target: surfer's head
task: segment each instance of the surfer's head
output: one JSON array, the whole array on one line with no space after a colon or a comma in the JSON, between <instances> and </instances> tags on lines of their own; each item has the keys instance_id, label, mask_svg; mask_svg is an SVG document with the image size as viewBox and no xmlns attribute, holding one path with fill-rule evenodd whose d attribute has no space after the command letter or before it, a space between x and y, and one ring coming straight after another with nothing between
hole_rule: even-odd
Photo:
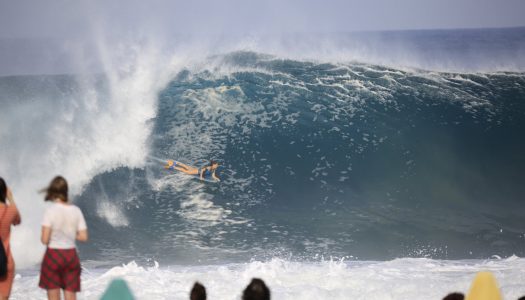
<instances>
[{"instance_id":1,"label":"surfer's head","mask_svg":"<svg viewBox=\"0 0 525 300\"><path fill-rule=\"evenodd\" d=\"M43 190L46 194L45 199L47 201L53 201L57 199L59 199L65 202L68 202L68 185L66 179L61 176L56 176L50 183L48 187L47 188Z\"/></svg>"},{"instance_id":2,"label":"surfer's head","mask_svg":"<svg viewBox=\"0 0 525 300\"><path fill-rule=\"evenodd\" d=\"M7 186L3 178L0 177L0 202L5 203L7 192Z\"/></svg>"},{"instance_id":3,"label":"surfer's head","mask_svg":"<svg viewBox=\"0 0 525 300\"><path fill-rule=\"evenodd\" d=\"M210 160L209 167L211 167L213 169L217 168L219 165L220 164L216 161L212 160Z\"/></svg>"}]
</instances>

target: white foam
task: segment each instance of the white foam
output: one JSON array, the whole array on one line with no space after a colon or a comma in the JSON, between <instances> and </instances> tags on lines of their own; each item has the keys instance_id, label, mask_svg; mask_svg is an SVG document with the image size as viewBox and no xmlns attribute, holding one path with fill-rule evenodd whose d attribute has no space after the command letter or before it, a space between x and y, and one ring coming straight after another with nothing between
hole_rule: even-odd
<instances>
[{"instance_id":1,"label":"white foam","mask_svg":"<svg viewBox=\"0 0 525 300\"><path fill-rule=\"evenodd\" d=\"M35 192L47 185L54 175L61 174L69 181L71 196L78 195L94 176L121 166L143 167L149 150L147 142L152 126L150 120L155 117L157 105L157 94L178 70L178 61L159 53L154 42L114 40L110 41L102 35L98 40L98 52L88 54L100 57L108 84L108 90L101 90L98 86L96 75L83 75L82 65L79 61L79 74L75 75L76 89L72 86L61 92L66 94L61 96L41 94L36 91L31 99L21 99L20 104L10 103L8 110L1 110L0 115L1 140L0 173L12 188L22 215L22 225L13 231L11 244L17 265L26 266L39 262L43 249L39 242L40 224L44 207L42 196ZM126 225L125 221L114 221L122 214L113 215L115 204L100 204L99 209L106 210L102 214L109 222L119 226Z\"/></svg>"},{"instance_id":2,"label":"white foam","mask_svg":"<svg viewBox=\"0 0 525 300\"><path fill-rule=\"evenodd\" d=\"M209 299L239 299L241 292L254 276L263 279L270 288L273 299L361 299L365 300L401 299L440 299L451 292L467 293L475 273L484 270L492 271L498 281L505 299L515 299L525 294L523 283L525 279L525 259L514 257L506 259L451 261L406 258L383 262L337 261L303 262L293 262L280 259L273 259L267 262L254 261L249 263L206 266L177 266L159 267L156 263L150 267L141 267L134 262L105 271L97 269L83 271L82 279L82 291L77 299L98 299L111 280L118 277L126 280L137 299L159 300L164 299L188 299L191 287L195 281L199 281L205 285ZM44 298L44 291L37 287L37 276L33 274L17 276L12 293L12 299L31 299Z\"/></svg>"},{"instance_id":3,"label":"white foam","mask_svg":"<svg viewBox=\"0 0 525 300\"><path fill-rule=\"evenodd\" d=\"M205 221L214 224L220 223L220 222L225 220L231 213L231 211L223 208L220 206L214 205L210 198L213 196L205 193L197 193L199 194L194 194L185 199L181 200L181 208L178 212L181 216L189 220L200 221Z\"/></svg>"},{"instance_id":4,"label":"white foam","mask_svg":"<svg viewBox=\"0 0 525 300\"><path fill-rule=\"evenodd\" d=\"M129 225L129 221L124 213L120 207L115 204L108 201L99 201L97 204L97 212L98 216L104 219L111 225L114 227L125 227Z\"/></svg>"}]
</instances>

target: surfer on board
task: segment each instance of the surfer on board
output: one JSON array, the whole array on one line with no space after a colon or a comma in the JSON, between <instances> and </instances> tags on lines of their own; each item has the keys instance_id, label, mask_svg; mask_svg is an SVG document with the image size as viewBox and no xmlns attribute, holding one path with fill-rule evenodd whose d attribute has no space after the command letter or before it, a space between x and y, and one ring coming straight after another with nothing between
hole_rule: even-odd
<instances>
[{"instance_id":1,"label":"surfer on board","mask_svg":"<svg viewBox=\"0 0 525 300\"><path fill-rule=\"evenodd\" d=\"M211 177L216 181L220 181L216 174L216 171L219 166L218 162L211 160L209 164L201 168L193 167L195 166L190 166L180 162L172 160L168 160L165 169L172 169L180 171L186 174L193 175L199 175L199 177L202 181L206 177Z\"/></svg>"}]
</instances>

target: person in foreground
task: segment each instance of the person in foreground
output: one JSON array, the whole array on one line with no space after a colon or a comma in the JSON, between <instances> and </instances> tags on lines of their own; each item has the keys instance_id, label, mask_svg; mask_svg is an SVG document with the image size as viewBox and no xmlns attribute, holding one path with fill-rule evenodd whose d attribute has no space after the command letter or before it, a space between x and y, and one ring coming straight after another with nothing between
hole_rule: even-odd
<instances>
[{"instance_id":1,"label":"person in foreground","mask_svg":"<svg viewBox=\"0 0 525 300\"><path fill-rule=\"evenodd\" d=\"M189 175L199 175L199 177L202 181L206 177L210 176L216 181L220 181L216 174L216 171L219 166L218 162L211 160L209 164L199 169L198 167L190 166L180 162L172 160L168 160L167 165L164 167L167 169L172 169L177 170Z\"/></svg>"},{"instance_id":2,"label":"person in foreground","mask_svg":"<svg viewBox=\"0 0 525 300\"><path fill-rule=\"evenodd\" d=\"M11 225L18 225L22 221L16 205L11 191L7 186L3 178L0 177L0 236L7 258L7 272L4 276L0 278L0 300L8 299L9 298L14 278L15 266L10 247L10 241Z\"/></svg>"},{"instance_id":3,"label":"person in foreground","mask_svg":"<svg viewBox=\"0 0 525 300\"><path fill-rule=\"evenodd\" d=\"M249 285L247 286L243 292L242 299L243 300L270 300L270 291L269 289L264 282L264 281L258 278L253 278Z\"/></svg>"},{"instance_id":4,"label":"person in foreground","mask_svg":"<svg viewBox=\"0 0 525 300\"><path fill-rule=\"evenodd\" d=\"M190 300L206 300L207 296L206 295L206 291L204 286L198 282L195 282L195 283L190 293Z\"/></svg>"},{"instance_id":5,"label":"person in foreground","mask_svg":"<svg viewBox=\"0 0 525 300\"><path fill-rule=\"evenodd\" d=\"M443 300L464 300L464 295L463 293L455 292L453 293L451 293L444 297Z\"/></svg>"},{"instance_id":6,"label":"person in foreground","mask_svg":"<svg viewBox=\"0 0 525 300\"><path fill-rule=\"evenodd\" d=\"M77 254L75 241L78 240L84 242L88 240L88 233L86 223L83 215L80 209L76 206L70 203L68 196L68 185L66 180L62 176L57 176L51 182L48 188L43 190L46 194L45 201L52 201L52 204L45 210L42 226L41 242L48 247L47 248L42 262L40 276L39 287L46 289L49 300L60 300L60 289L64 290L64 298L67 300L76 300L76 293L80 291L80 278L81 268L79 259Z\"/></svg>"}]
</instances>

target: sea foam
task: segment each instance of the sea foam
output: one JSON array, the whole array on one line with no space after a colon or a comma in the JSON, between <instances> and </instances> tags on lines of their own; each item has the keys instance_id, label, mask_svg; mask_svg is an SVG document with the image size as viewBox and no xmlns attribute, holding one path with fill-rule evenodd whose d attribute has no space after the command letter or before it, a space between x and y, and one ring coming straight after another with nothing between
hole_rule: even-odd
<instances>
[{"instance_id":1,"label":"sea foam","mask_svg":"<svg viewBox=\"0 0 525 300\"><path fill-rule=\"evenodd\" d=\"M194 282L198 281L205 285L209 299L239 299L243 289L254 276L263 279L270 288L273 299L364 299L368 300L403 299L440 299L452 291L467 293L474 275L479 271L486 270L493 272L498 281L505 299L515 299L525 294L523 283L525 279L525 259L514 256L506 259L476 260L461 260L455 261L403 258L390 261L354 261L328 260L316 262L295 262L276 258L266 262L256 261L240 264L211 265L203 266L160 266L155 262L149 267L139 265L133 261L127 264L109 269L86 268L83 272L82 287L77 299L98 299L113 278L125 278L137 299L159 300L164 299L188 299L190 290ZM17 276L12 294L12 299L45 299L45 292L37 287L38 279L34 271Z\"/></svg>"}]
</instances>

